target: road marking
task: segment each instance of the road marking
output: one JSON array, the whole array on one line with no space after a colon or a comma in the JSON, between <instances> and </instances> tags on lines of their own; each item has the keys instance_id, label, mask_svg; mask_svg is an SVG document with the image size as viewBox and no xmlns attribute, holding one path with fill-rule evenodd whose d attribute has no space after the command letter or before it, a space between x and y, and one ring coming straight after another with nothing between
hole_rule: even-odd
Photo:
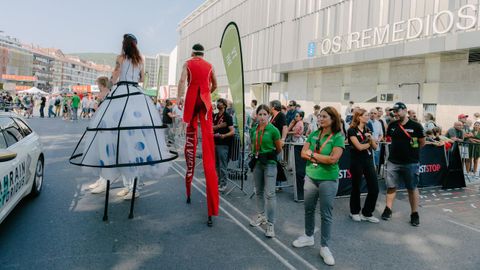
<instances>
[{"instance_id":1,"label":"road marking","mask_svg":"<svg viewBox=\"0 0 480 270\"><path fill-rule=\"evenodd\" d=\"M220 205L220 209L228 216L241 228L246 232L268 251L277 258L280 262L286 266L291 269L297 269L292 265L283 257L279 254L272 248L265 243L264 241L254 234L244 225L239 221L231 214ZM276 238L272 238L272 240L298 260L304 264L311 269L318 269L311 264L288 247ZM234 210L249 222L250 218L230 203L224 198L220 197L220 200L225 203ZM192 184L200 193L206 197L206 193L202 190L192 182ZM205 187L207 186L194 175L193 180ZM172 167L179 175L183 176L186 172L181 173L176 167L172 166ZM256 230L261 230L258 226Z\"/></svg>"},{"instance_id":2,"label":"road marking","mask_svg":"<svg viewBox=\"0 0 480 270\"><path fill-rule=\"evenodd\" d=\"M450 209L445 209L444 207L443 211L446 212L454 212Z\"/></svg>"},{"instance_id":3,"label":"road marking","mask_svg":"<svg viewBox=\"0 0 480 270\"><path fill-rule=\"evenodd\" d=\"M472 230L476 232L480 233L480 229L475 228L468 225L463 224L449 219L447 219L447 221L462 227Z\"/></svg>"},{"instance_id":4,"label":"road marking","mask_svg":"<svg viewBox=\"0 0 480 270\"><path fill-rule=\"evenodd\" d=\"M435 193L432 193L432 196L437 197Z\"/></svg>"}]
</instances>

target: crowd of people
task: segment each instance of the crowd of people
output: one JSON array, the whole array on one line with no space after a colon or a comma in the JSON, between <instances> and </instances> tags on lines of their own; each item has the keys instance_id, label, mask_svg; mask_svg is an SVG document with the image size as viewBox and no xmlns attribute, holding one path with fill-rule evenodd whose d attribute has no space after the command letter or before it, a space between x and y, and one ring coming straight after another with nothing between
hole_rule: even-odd
<instances>
[{"instance_id":1,"label":"crowd of people","mask_svg":"<svg viewBox=\"0 0 480 270\"><path fill-rule=\"evenodd\" d=\"M23 94L15 94L13 97L10 93L6 92L0 97L0 106L5 111L11 111L28 118L33 117L35 108L38 110L39 118L53 118L60 117L64 119L73 121L78 120L79 117L83 119L90 119L95 111L97 110L100 100L97 96L74 92L70 94L51 94L47 95Z\"/></svg>"},{"instance_id":2,"label":"crowd of people","mask_svg":"<svg viewBox=\"0 0 480 270\"><path fill-rule=\"evenodd\" d=\"M444 136L433 115L426 113L424 126L420 123L414 110L408 110L404 103L398 102L391 108L361 108L350 102L344 117L333 107L314 105L312 113L307 116L296 101L290 100L287 108L278 99L260 105L253 99L245 117L245 133L249 143L250 157L248 164L252 172L256 201L256 212L249 224L254 227L265 225L265 237L275 237L276 206L276 188L283 171L282 154L285 143L303 145L300 157L306 160L304 190L304 233L291 243L297 248L315 245L315 211L319 202L321 219L320 246L320 255L327 265L335 265L335 259L329 247L332 229L334 205L339 183L339 161L345 151L350 151L352 182L349 216L354 222L380 223L380 218L387 221L393 218L393 207L398 187L405 186L408 192L410 207L410 225L419 227L420 217L418 212L419 196L419 151L426 143L444 147L454 142L462 143L466 169L469 174L478 172L479 148L474 148L480 141L480 114L476 114L472 131L467 115L462 114ZM133 179L146 174L154 168L158 176L168 172L168 165L157 169L153 166L172 159L166 158L170 150L162 143L174 144L179 135L185 136L186 184L187 204L191 203L191 185L194 173L199 122L202 130L203 162L207 189L208 225L213 226L212 216L218 216L219 191L225 191L228 183L227 167L235 135L238 131L232 102L222 98L218 99L212 105L210 94L217 88L215 75L212 65L203 59L204 47L196 43L192 48L192 57L184 64L179 84L179 97L186 91L185 100L180 99L176 102L144 99L138 83L143 81L143 67L135 35L124 34L122 54L117 57L115 70L111 78L102 77L97 80L100 90L100 96L96 98L76 95L59 95L40 98L40 117L44 117L44 108L48 102L48 117L60 117L61 112L65 120L77 121L80 112L80 118L92 119L86 132L96 132L94 136L85 136L87 145L95 145L85 149L81 163L76 165L102 167L98 180L90 186L92 193L101 193L106 191L106 179L123 178L124 188L117 194L127 200L140 196L135 191ZM386 183L387 191L384 210L380 215L374 212L379 193L377 174L382 163L387 167ZM120 143L120 137L104 131L119 128L123 119L104 118L94 114L96 110L109 112L113 116L126 114L129 124L125 127L127 134ZM22 98L2 97L14 105L14 110L25 109L25 114L31 116L35 98L28 96ZM362 177L365 178L368 192L362 208L360 194ZM119 155L113 155L119 146L129 148L124 152L125 163L119 161ZM148 136L148 131L160 128L168 127L164 137L162 133ZM137 157L138 151L149 155L146 159ZM108 100L110 106L99 106L103 100ZM112 82L117 84L115 91L109 91ZM130 141L128 136L136 136L139 142ZM152 116L150 112L155 108L158 113ZM141 106L145 113L139 112Z\"/></svg>"}]
</instances>

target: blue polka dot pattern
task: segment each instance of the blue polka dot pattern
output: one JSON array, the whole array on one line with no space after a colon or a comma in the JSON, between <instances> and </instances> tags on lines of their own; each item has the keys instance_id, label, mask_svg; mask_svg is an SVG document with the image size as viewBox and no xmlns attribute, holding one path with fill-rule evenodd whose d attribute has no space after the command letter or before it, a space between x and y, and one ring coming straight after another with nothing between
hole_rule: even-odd
<instances>
[{"instance_id":1,"label":"blue polka dot pattern","mask_svg":"<svg viewBox=\"0 0 480 270\"><path fill-rule=\"evenodd\" d=\"M107 157L108 156L109 158L110 154L110 145L107 144L106 147L105 151L106 150Z\"/></svg>"},{"instance_id":2,"label":"blue polka dot pattern","mask_svg":"<svg viewBox=\"0 0 480 270\"><path fill-rule=\"evenodd\" d=\"M104 166L105 165L103 160L101 160L99 161L100 165L100 166Z\"/></svg>"},{"instance_id":3,"label":"blue polka dot pattern","mask_svg":"<svg viewBox=\"0 0 480 270\"><path fill-rule=\"evenodd\" d=\"M135 146L135 149L139 151L143 151L145 148L145 144L142 142L137 142Z\"/></svg>"},{"instance_id":4,"label":"blue polka dot pattern","mask_svg":"<svg viewBox=\"0 0 480 270\"><path fill-rule=\"evenodd\" d=\"M152 162L153 160L153 159L152 155L148 155L146 159L147 162ZM152 164L149 166L153 166L156 164Z\"/></svg>"},{"instance_id":5,"label":"blue polka dot pattern","mask_svg":"<svg viewBox=\"0 0 480 270\"><path fill-rule=\"evenodd\" d=\"M137 157L135 161L137 163L143 163L144 161L143 157Z\"/></svg>"},{"instance_id":6,"label":"blue polka dot pattern","mask_svg":"<svg viewBox=\"0 0 480 270\"><path fill-rule=\"evenodd\" d=\"M133 114L136 118L140 118L142 116L141 112L137 111L134 111Z\"/></svg>"},{"instance_id":7,"label":"blue polka dot pattern","mask_svg":"<svg viewBox=\"0 0 480 270\"><path fill-rule=\"evenodd\" d=\"M118 112L115 112L112 117L115 122L121 121L120 120L122 114L119 110Z\"/></svg>"}]
</instances>

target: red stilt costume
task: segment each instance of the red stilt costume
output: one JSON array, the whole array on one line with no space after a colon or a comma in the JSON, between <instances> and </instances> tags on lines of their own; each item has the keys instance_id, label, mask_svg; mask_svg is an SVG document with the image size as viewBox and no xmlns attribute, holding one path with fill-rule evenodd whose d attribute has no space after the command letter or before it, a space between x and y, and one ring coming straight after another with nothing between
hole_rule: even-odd
<instances>
[{"instance_id":1,"label":"red stilt costume","mask_svg":"<svg viewBox=\"0 0 480 270\"><path fill-rule=\"evenodd\" d=\"M186 94L183 119L187 126L186 131L185 156L187 168L186 177L186 188L187 198L190 198L191 190L191 185L194 174L197 139L198 121L200 120L202 135L202 149L203 165L205 174L208 211L208 216L218 216L219 203L218 180L215 168L215 148L213 134L212 112L211 97L210 93L213 68L211 64L206 61L201 57L193 57L185 63L188 70L188 86Z\"/></svg>"}]
</instances>

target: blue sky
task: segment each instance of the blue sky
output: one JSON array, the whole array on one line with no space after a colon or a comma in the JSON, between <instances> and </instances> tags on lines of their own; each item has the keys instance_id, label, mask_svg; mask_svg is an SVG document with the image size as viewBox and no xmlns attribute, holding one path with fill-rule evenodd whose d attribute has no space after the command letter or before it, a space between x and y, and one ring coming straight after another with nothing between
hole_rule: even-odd
<instances>
[{"instance_id":1,"label":"blue sky","mask_svg":"<svg viewBox=\"0 0 480 270\"><path fill-rule=\"evenodd\" d=\"M120 53L122 37L124 33L132 33L137 36L141 52L147 55L153 55L160 52L168 53L174 48L178 38L177 29L178 23L205 1L203 0L139 0L135 1L117 0L82 0L78 1L66 0L4 0L1 5L0 30L5 34L16 37L25 43L32 43L44 47L54 47L59 48L66 53L81 52L99 52Z\"/></svg>"}]
</instances>

